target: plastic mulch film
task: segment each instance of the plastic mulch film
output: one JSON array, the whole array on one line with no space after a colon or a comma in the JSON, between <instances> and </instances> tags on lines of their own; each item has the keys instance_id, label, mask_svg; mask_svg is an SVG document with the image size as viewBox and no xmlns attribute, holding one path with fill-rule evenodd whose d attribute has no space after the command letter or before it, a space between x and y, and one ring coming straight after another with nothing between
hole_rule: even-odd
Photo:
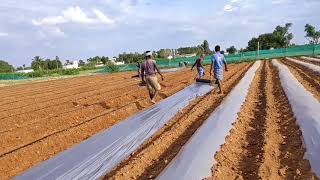
<instances>
[{"instance_id":1,"label":"plastic mulch film","mask_svg":"<svg viewBox=\"0 0 320 180\"><path fill-rule=\"evenodd\" d=\"M215 163L214 156L216 152L220 150L220 146L225 143L225 138L228 134L237 118L242 105L245 101L250 86L254 78L255 73L260 66L261 62L257 61L247 72L238 84L223 101L204 123L195 133L178 154L159 176L158 179L163 180L174 180L178 179L199 180L210 176L212 167Z\"/></svg>"},{"instance_id":2,"label":"plastic mulch film","mask_svg":"<svg viewBox=\"0 0 320 180\"><path fill-rule=\"evenodd\" d=\"M320 66L319 66L312 64L304 62L291 58L285 58L288 60L296 63L306 67L307 68L311 70L320 74Z\"/></svg>"},{"instance_id":3,"label":"plastic mulch film","mask_svg":"<svg viewBox=\"0 0 320 180\"><path fill-rule=\"evenodd\" d=\"M179 92L163 100L151 107L130 117L126 120L121 122L106 130L73 147L44 162L39 165L28 170L15 179L96 179L108 172L137 149L140 145L154 134L158 130L166 124L170 119L174 117L177 112L185 107L198 96L202 96L211 91L214 88L208 84L196 83L185 88Z\"/></svg>"},{"instance_id":4,"label":"plastic mulch film","mask_svg":"<svg viewBox=\"0 0 320 180\"><path fill-rule=\"evenodd\" d=\"M281 84L287 96L293 112L302 133L302 137L304 144L306 148L305 158L309 160L312 169L319 178L320 176L320 122L320 104L318 100L308 91L304 88L302 84L298 81L285 65L281 64L276 60L273 60L272 62L274 66L278 68Z\"/></svg>"}]
</instances>

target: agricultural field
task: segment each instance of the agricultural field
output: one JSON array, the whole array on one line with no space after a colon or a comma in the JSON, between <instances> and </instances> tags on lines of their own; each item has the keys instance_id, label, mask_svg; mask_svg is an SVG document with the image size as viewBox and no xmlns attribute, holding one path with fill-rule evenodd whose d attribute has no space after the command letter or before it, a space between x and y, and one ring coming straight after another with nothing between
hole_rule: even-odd
<instances>
[{"instance_id":1,"label":"agricultural field","mask_svg":"<svg viewBox=\"0 0 320 180\"><path fill-rule=\"evenodd\" d=\"M203 94L198 95L183 106L162 125L135 148L130 149L129 155L125 156L115 164L98 176L105 179L164 179L176 177L172 169L177 173L185 171L186 177L188 173L207 179L319 179L320 163L320 155L315 155L315 150L320 150L318 142L308 143L310 138L320 138L319 130L320 124L319 111L315 112L307 108L312 105L311 109L319 107L320 95L320 60L300 57L229 64L228 70L224 75L224 94L218 94L218 89L214 86ZM68 149L74 149L76 145L110 129L115 130L125 124L125 120L158 106L150 102L146 88L140 85L140 79L132 78L134 71L104 75L87 76L17 85L0 88L0 179L8 179L22 174L28 170L32 174L32 168L38 166ZM165 73L165 80L160 82L162 87L158 102L163 102L170 98L181 97L177 95L194 83L195 72L188 68L174 72ZM294 91L297 95L292 97L290 81L284 81L291 75L297 80L296 84L307 96ZM184 161L185 157L191 158L190 167L197 166L201 169L208 169L206 173L198 172L191 168L178 166ZM214 122L222 126L212 127L212 130L201 135L215 118L219 118L223 121L230 123L224 127L224 122ZM209 163L197 160L201 151L210 152L206 159ZM226 132L221 138L214 134L210 140L210 135L224 128ZM313 103L305 106L300 103L302 98L307 104L309 99ZM108 160L103 160L96 165L102 167ZM296 112L301 112L298 107L303 107L307 110L302 114ZM209 67L206 66L206 78L209 78ZM197 142L204 146L193 146ZM217 149L213 150L213 144L217 144ZM229 116L223 115L230 111ZM190 157L189 152L194 152Z\"/></svg>"}]
</instances>

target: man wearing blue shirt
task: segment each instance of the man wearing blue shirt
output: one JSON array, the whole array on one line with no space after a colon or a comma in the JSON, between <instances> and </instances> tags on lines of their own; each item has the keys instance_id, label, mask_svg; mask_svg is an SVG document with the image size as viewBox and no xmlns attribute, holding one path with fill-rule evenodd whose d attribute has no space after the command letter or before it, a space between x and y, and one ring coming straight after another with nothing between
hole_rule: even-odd
<instances>
[{"instance_id":1,"label":"man wearing blue shirt","mask_svg":"<svg viewBox=\"0 0 320 180\"><path fill-rule=\"evenodd\" d=\"M210 78L212 75L212 67L214 70L214 76L216 80L216 85L217 83L220 91L220 92L218 93L223 94L222 88L222 84L224 68L223 65L225 65L225 70L228 71L227 68L227 63L226 63L224 55L220 53L220 47L218 44L215 48L215 52L216 52L212 57L212 61L210 69Z\"/></svg>"}]
</instances>

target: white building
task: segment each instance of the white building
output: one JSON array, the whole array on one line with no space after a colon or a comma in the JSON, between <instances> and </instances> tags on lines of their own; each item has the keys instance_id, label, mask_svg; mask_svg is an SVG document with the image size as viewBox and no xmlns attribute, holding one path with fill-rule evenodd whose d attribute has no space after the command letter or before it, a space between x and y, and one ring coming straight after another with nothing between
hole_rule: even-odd
<instances>
[{"instance_id":1,"label":"white building","mask_svg":"<svg viewBox=\"0 0 320 180\"><path fill-rule=\"evenodd\" d=\"M27 73L34 72L34 70L32 69L24 69L26 70L21 70L15 71L18 73Z\"/></svg>"},{"instance_id":2,"label":"white building","mask_svg":"<svg viewBox=\"0 0 320 180\"><path fill-rule=\"evenodd\" d=\"M63 67L63 69L78 69L79 68L79 64L78 61L72 61L68 63L66 63Z\"/></svg>"},{"instance_id":3,"label":"white building","mask_svg":"<svg viewBox=\"0 0 320 180\"><path fill-rule=\"evenodd\" d=\"M116 62L116 58L112 58L110 59L111 63L112 63L116 65L122 65L126 63L122 62Z\"/></svg>"}]
</instances>

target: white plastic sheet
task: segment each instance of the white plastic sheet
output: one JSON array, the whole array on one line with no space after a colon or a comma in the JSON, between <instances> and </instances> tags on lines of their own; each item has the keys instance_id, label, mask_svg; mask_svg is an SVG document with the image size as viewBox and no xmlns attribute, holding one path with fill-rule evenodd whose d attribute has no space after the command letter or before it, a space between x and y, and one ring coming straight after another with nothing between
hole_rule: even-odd
<instances>
[{"instance_id":1,"label":"white plastic sheet","mask_svg":"<svg viewBox=\"0 0 320 180\"><path fill-rule=\"evenodd\" d=\"M320 62L320 59L319 58L315 58L302 56L301 58L305 60L313 61L318 62ZM320 56L316 56L319 57L320 57Z\"/></svg>"},{"instance_id":2,"label":"white plastic sheet","mask_svg":"<svg viewBox=\"0 0 320 180\"><path fill-rule=\"evenodd\" d=\"M312 168L319 178L320 176L320 104L318 100L314 98L312 94L303 87L295 77L291 74L289 70L286 66L281 64L276 60L272 60L273 65L278 67L281 84L287 96L290 103L298 124L302 133L304 144L306 148L305 158L309 160Z\"/></svg>"},{"instance_id":3,"label":"white plastic sheet","mask_svg":"<svg viewBox=\"0 0 320 180\"><path fill-rule=\"evenodd\" d=\"M167 69L161 69L161 72L165 73L174 72L184 69L182 68L171 68Z\"/></svg>"},{"instance_id":4,"label":"white plastic sheet","mask_svg":"<svg viewBox=\"0 0 320 180\"><path fill-rule=\"evenodd\" d=\"M312 64L301 61L291 58L286 58L286 59L301 65L307 67L309 69L318 73L320 73L320 66L319 66Z\"/></svg>"},{"instance_id":5,"label":"white plastic sheet","mask_svg":"<svg viewBox=\"0 0 320 180\"><path fill-rule=\"evenodd\" d=\"M219 150L221 145L225 143L225 138L229 133L232 128L232 123L235 122L238 116L237 114L241 109L242 104L244 103L251 83L252 83L256 71L259 67L261 63L258 60L248 71L238 84L225 99L221 104L209 117L204 123L196 132L182 149L179 153L159 176L158 179L163 180L174 180L178 179L195 180L200 180L211 175L211 168L216 162L214 159L214 154Z\"/></svg>"},{"instance_id":6,"label":"white plastic sheet","mask_svg":"<svg viewBox=\"0 0 320 180\"><path fill-rule=\"evenodd\" d=\"M107 130L96 135L66 151L61 153L56 156L29 170L14 179L24 179L28 180L39 179L64 179L96 179L109 171L138 148L143 142L149 138L175 115L180 110L187 106L190 101L194 100L197 96L201 96L211 91L214 88L207 84L196 83L187 87L174 95L163 100L157 104L123 121Z\"/></svg>"}]
</instances>

